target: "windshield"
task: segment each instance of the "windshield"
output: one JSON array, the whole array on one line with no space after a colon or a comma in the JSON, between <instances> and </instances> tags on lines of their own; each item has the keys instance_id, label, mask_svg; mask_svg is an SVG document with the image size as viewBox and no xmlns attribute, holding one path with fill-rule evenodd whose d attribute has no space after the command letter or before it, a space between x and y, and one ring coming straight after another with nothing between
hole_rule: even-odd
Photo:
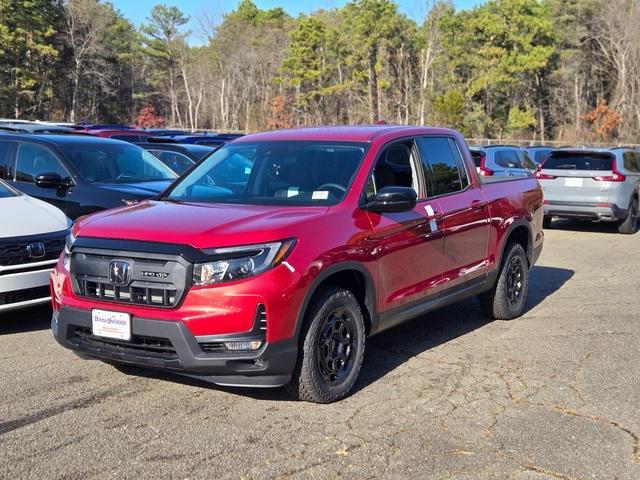
<instances>
[{"instance_id":1,"label":"windshield","mask_svg":"<svg viewBox=\"0 0 640 480\"><path fill-rule=\"evenodd\" d=\"M546 169L577 170L596 171L608 171L612 170L613 164L613 158L611 154L594 152L563 152L557 151L551 153L542 166Z\"/></svg>"},{"instance_id":2,"label":"windshield","mask_svg":"<svg viewBox=\"0 0 640 480\"><path fill-rule=\"evenodd\" d=\"M137 146L118 142L107 141L102 143L65 144L61 143L59 147L64 153L85 180L91 183L133 183L170 180L177 178L175 173L152 154Z\"/></svg>"},{"instance_id":3,"label":"windshield","mask_svg":"<svg viewBox=\"0 0 640 480\"><path fill-rule=\"evenodd\" d=\"M367 144L362 143L301 141L295 142L269 142L229 144L216 151L174 186L166 198L175 201L220 203L287 205L334 205L344 198L367 149Z\"/></svg>"},{"instance_id":4,"label":"windshield","mask_svg":"<svg viewBox=\"0 0 640 480\"><path fill-rule=\"evenodd\" d=\"M8 188L5 184L0 181L0 198L5 198L12 197L16 196L14 192Z\"/></svg>"}]
</instances>

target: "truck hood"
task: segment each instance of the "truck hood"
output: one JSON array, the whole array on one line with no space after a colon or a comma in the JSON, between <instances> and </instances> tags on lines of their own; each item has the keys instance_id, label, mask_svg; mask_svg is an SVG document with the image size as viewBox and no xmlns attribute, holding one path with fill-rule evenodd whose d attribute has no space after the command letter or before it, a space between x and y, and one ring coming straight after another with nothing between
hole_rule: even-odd
<instances>
[{"instance_id":1,"label":"truck hood","mask_svg":"<svg viewBox=\"0 0 640 480\"><path fill-rule=\"evenodd\" d=\"M144 201L134 205L100 212L79 220L77 234L82 237L107 238L190 245L196 248L205 248L240 245L258 243L295 237L296 226L302 222L315 221L327 212L328 207L284 207L252 205L174 203L162 201Z\"/></svg>"},{"instance_id":2,"label":"truck hood","mask_svg":"<svg viewBox=\"0 0 640 480\"><path fill-rule=\"evenodd\" d=\"M0 211L2 211L2 227L0 230L0 238L9 238L43 234L64 231L69 227L70 222L62 211L52 205L29 196L25 195L17 195L19 196L4 198L0 199Z\"/></svg>"},{"instance_id":3,"label":"truck hood","mask_svg":"<svg viewBox=\"0 0 640 480\"><path fill-rule=\"evenodd\" d=\"M154 196L168 188L171 183L170 181L157 181L153 182L105 184L93 184L98 188L124 194L124 196L128 196L143 199Z\"/></svg>"}]
</instances>

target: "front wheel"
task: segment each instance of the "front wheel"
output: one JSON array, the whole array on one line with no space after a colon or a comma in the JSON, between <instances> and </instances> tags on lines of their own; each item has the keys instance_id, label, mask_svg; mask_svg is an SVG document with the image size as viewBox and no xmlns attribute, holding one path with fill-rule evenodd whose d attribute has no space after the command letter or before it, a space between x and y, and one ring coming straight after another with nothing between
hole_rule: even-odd
<instances>
[{"instance_id":1,"label":"front wheel","mask_svg":"<svg viewBox=\"0 0 640 480\"><path fill-rule=\"evenodd\" d=\"M520 316L524 310L528 288L529 272L527 256L521 244L514 243L507 246L506 252L497 281L491 290L479 295L481 305L486 314L492 319L509 320Z\"/></svg>"},{"instance_id":2,"label":"front wheel","mask_svg":"<svg viewBox=\"0 0 640 480\"><path fill-rule=\"evenodd\" d=\"M634 198L631 203L628 214L626 219L618 224L618 229L619 233L624 234L633 234L637 231L638 227L638 220L639 214L638 199Z\"/></svg>"},{"instance_id":3,"label":"front wheel","mask_svg":"<svg viewBox=\"0 0 640 480\"><path fill-rule=\"evenodd\" d=\"M550 216L544 216L543 219L543 229L550 229L551 227L552 221L552 217Z\"/></svg>"},{"instance_id":4,"label":"front wheel","mask_svg":"<svg viewBox=\"0 0 640 480\"><path fill-rule=\"evenodd\" d=\"M301 333L301 343L297 364L287 389L292 396L301 400L319 403L330 403L345 397L355 384L362 362L365 344L365 331L363 315L358 301L350 291L340 288L327 288L318 293L308 308Z\"/></svg>"}]
</instances>

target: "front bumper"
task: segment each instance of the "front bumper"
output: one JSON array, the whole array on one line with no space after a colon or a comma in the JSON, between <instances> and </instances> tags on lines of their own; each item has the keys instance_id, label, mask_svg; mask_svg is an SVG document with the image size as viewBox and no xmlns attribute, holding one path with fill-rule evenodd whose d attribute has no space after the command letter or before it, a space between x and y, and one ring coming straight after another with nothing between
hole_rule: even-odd
<instances>
[{"instance_id":1,"label":"front bumper","mask_svg":"<svg viewBox=\"0 0 640 480\"><path fill-rule=\"evenodd\" d=\"M628 209L621 208L614 204L575 202L551 201L547 200L544 206L544 215L547 216L574 219L596 221L613 221L622 220L626 218L628 214Z\"/></svg>"},{"instance_id":2,"label":"front bumper","mask_svg":"<svg viewBox=\"0 0 640 480\"><path fill-rule=\"evenodd\" d=\"M180 374L205 380L219 385L255 387L278 387L288 383L297 359L297 345L293 339L264 344L257 352L228 352L206 351L202 346L222 343L226 340L238 340L255 338L256 329L244 335L194 337L182 322L132 317L132 342L125 342L92 336L91 310L63 307L52 315L52 331L57 341L63 346L79 353L114 363L122 363L163 370L169 370Z\"/></svg>"}]
</instances>

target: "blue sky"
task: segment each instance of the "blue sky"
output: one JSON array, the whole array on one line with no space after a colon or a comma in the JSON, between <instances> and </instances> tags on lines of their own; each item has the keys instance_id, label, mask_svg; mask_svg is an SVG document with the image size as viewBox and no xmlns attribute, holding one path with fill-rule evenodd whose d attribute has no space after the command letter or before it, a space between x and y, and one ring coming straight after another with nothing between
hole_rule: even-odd
<instances>
[{"instance_id":1,"label":"blue sky","mask_svg":"<svg viewBox=\"0 0 640 480\"><path fill-rule=\"evenodd\" d=\"M136 25L144 22L151 8L158 3L177 6L192 19L190 27L197 35L198 28L197 19L207 12L211 16L215 17L232 10L237 6L239 0L110 0L118 9ZM295 17L300 13L308 14L315 10L322 8L329 8L342 6L347 1L335 0L253 0L261 8L282 7ZM426 0L396 0L402 12L415 19L423 19L425 12ZM459 8L468 8L482 2L478 0L454 0L455 5Z\"/></svg>"}]
</instances>

